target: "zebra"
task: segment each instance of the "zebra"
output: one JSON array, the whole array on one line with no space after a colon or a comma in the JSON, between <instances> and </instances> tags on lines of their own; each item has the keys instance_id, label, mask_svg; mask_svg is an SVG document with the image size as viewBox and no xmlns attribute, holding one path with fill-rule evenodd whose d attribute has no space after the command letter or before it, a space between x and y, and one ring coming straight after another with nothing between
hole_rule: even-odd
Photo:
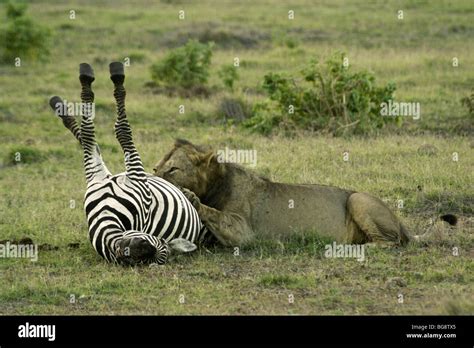
<instances>
[{"instance_id":1,"label":"zebra","mask_svg":"<svg viewBox=\"0 0 474 348\"><path fill-rule=\"evenodd\" d=\"M195 209L179 188L161 178L146 173L138 152L132 140L132 133L125 111L124 65L119 62L114 62L109 65L111 79L114 85L114 97L116 102L117 116L115 124L115 135L124 153L126 172L112 175L103 161L100 150L95 138L92 108L94 97L91 83L95 80L93 68L88 63L81 63L79 69L82 106L81 113L82 119L79 127L74 116L68 114L61 98L57 95L51 98L49 104L78 141L83 150L84 163L87 186L84 205L88 225L89 239L97 253L107 261L118 264L129 265L148 263L162 264L166 262L171 251L190 252L197 248L195 242L203 241L208 231L203 225Z\"/></svg>"}]
</instances>

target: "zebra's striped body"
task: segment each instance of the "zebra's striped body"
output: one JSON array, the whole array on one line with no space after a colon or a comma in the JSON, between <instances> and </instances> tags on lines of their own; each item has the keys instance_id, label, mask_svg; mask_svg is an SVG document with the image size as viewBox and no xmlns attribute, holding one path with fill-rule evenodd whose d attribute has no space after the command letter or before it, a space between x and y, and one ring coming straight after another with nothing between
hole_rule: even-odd
<instances>
[{"instance_id":1,"label":"zebra's striped body","mask_svg":"<svg viewBox=\"0 0 474 348\"><path fill-rule=\"evenodd\" d=\"M94 181L89 184L85 196L85 208L89 229L89 238L96 251L108 261L116 261L115 252L118 243L123 236L123 231L140 231L168 242L177 238L182 238L194 243L205 237L207 231L203 226L195 209L179 189L163 179L149 175L146 184L149 188L149 200L144 199L142 184L129 179L124 172L98 181Z\"/></svg>"},{"instance_id":2,"label":"zebra's striped body","mask_svg":"<svg viewBox=\"0 0 474 348\"><path fill-rule=\"evenodd\" d=\"M188 251L194 250L194 242L203 240L207 232L203 226L194 207L179 189L165 180L145 172L139 155L132 141L132 133L126 117L125 108L125 97L123 65L119 63L110 64L111 78L115 85L114 96L116 100L118 117L115 126L115 133L125 155L126 172L114 176L109 172L102 159L99 148L95 141L93 117L90 106L94 99L91 85L94 80L93 69L87 64L80 64L80 79L82 87L81 98L83 103L82 120L80 129L73 116L61 114L65 126L73 133L83 148L87 188L85 196L85 210L88 224L90 241L97 252L108 261L129 264L149 262L165 263L171 248ZM50 102L51 106L57 110L57 104L62 102L59 97L53 97Z\"/></svg>"}]
</instances>

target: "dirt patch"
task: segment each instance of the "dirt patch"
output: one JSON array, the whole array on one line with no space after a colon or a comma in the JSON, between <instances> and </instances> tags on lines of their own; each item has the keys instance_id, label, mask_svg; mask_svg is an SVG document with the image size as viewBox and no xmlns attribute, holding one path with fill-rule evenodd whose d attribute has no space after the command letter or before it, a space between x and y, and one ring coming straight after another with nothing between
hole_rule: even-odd
<instances>
[{"instance_id":1,"label":"dirt patch","mask_svg":"<svg viewBox=\"0 0 474 348\"><path fill-rule=\"evenodd\" d=\"M74 242L76 243L69 243L67 246L68 249L78 249L80 247L80 243L78 242Z\"/></svg>"},{"instance_id":2,"label":"dirt patch","mask_svg":"<svg viewBox=\"0 0 474 348\"><path fill-rule=\"evenodd\" d=\"M52 251L59 250L59 247L57 246L52 245L48 243L44 243L38 246L38 248L39 250L44 251Z\"/></svg>"}]
</instances>

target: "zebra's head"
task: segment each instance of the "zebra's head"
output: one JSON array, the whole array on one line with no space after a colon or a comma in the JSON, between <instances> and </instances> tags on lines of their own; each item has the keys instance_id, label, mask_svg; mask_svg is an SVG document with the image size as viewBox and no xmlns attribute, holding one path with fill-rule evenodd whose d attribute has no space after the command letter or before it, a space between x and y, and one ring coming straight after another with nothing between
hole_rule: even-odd
<instances>
[{"instance_id":1,"label":"zebra's head","mask_svg":"<svg viewBox=\"0 0 474 348\"><path fill-rule=\"evenodd\" d=\"M165 239L160 239L152 235L137 231L127 231L120 240L116 243L115 252L117 262L126 265L149 264L155 263L160 264L166 263L170 255L174 252L181 252L179 253L191 252L197 248L195 244L183 238L178 238L166 243Z\"/></svg>"}]
</instances>

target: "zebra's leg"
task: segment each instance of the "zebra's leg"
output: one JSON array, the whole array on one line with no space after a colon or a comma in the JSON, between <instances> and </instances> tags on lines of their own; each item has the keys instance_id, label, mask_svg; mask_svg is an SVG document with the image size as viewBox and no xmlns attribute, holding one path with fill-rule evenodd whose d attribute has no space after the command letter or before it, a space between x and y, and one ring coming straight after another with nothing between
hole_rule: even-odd
<instances>
[{"instance_id":1,"label":"zebra's leg","mask_svg":"<svg viewBox=\"0 0 474 348\"><path fill-rule=\"evenodd\" d=\"M55 96L50 99L49 103L51 107L57 116L61 118L64 126L71 132L78 141L83 148L82 142L80 126L78 124L75 117L68 114L66 105L59 96ZM99 146L96 144L95 155L99 157L102 164L103 170L106 175L110 176L111 174L104 163L101 155Z\"/></svg>"},{"instance_id":2,"label":"zebra's leg","mask_svg":"<svg viewBox=\"0 0 474 348\"><path fill-rule=\"evenodd\" d=\"M68 114L67 109L62 99L58 96L54 96L50 99L49 103L51 107L57 116L61 118L64 125L67 129L69 129L82 146L81 136L80 132L80 128L76 121L75 117Z\"/></svg>"},{"instance_id":3,"label":"zebra's leg","mask_svg":"<svg viewBox=\"0 0 474 348\"><path fill-rule=\"evenodd\" d=\"M80 130L80 140L83 147L85 172L86 176L86 180L89 184L93 180L102 180L110 175L110 174L103 161L97 144L95 139L95 135L93 119L94 116L92 110L93 110L94 94L91 87L92 82L95 80L93 69L88 63L80 63L80 74L79 78L82 88L81 92L82 108L82 118Z\"/></svg>"},{"instance_id":4,"label":"zebra's leg","mask_svg":"<svg viewBox=\"0 0 474 348\"><path fill-rule=\"evenodd\" d=\"M125 103L126 92L123 84L125 79L123 63L118 62L112 62L109 67L112 81L114 84L114 95L117 106L117 119L115 125L115 135L124 153L125 159L126 172L128 177L138 180L146 180L146 174L139 154L135 147L132 137L132 131L126 116Z\"/></svg>"}]
</instances>

